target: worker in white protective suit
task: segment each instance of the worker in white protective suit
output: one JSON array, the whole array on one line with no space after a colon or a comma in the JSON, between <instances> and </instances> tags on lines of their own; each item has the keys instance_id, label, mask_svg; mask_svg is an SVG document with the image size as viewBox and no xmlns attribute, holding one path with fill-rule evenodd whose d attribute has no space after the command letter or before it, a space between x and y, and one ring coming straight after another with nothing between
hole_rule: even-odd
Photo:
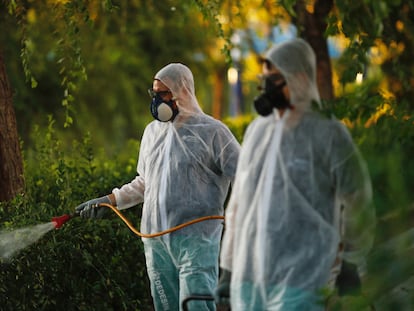
<instances>
[{"instance_id":1,"label":"worker in white protective suit","mask_svg":"<svg viewBox=\"0 0 414 311\"><path fill-rule=\"evenodd\" d=\"M232 310L282 311L315 310L324 310L319 290L334 283L344 259L363 270L365 256L372 245L375 215L371 199L372 193L370 179L363 161L346 128L338 120L326 118L311 109L312 103L320 103L316 82L316 60L312 47L302 39L293 39L271 47L266 54L262 66L263 92L253 101L259 115L247 128L241 148L234 187L226 212L226 224L220 258L222 273L215 297L220 304L229 297Z\"/></svg>"},{"instance_id":2,"label":"worker in white protective suit","mask_svg":"<svg viewBox=\"0 0 414 311\"><path fill-rule=\"evenodd\" d=\"M148 234L160 232L200 217L224 214L224 205L230 184L234 180L240 146L231 132L223 123L203 113L197 101L192 73L188 67L179 63L172 63L161 69L154 77L153 86L149 91L151 98L151 112L156 120L147 125L142 138L137 168L138 175L135 179L119 188L115 188L109 195L83 203L76 208L81 216L87 218L99 217L106 207L92 208L98 203L111 203L121 210L143 203L141 231ZM218 264L220 240L222 235L223 219L199 222L168 234L154 238L143 238L147 268L155 310L180 310L184 299L194 295L212 295L218 280ZM215 301L191 301L188 306L192 310L215 310Z\"/></svg>"}]
</instances>

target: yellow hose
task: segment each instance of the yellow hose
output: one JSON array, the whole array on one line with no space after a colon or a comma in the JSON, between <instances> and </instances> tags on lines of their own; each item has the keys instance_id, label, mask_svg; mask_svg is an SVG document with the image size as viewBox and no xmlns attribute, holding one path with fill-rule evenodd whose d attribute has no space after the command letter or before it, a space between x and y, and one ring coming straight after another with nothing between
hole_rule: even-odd
<instances>
[{"instance_id":1,"label":"yellow hose","mask_svg":"<svg viewBox=\"0 0 414 311\"><path fill-rule=\"evenodd\" d=\"M109 208L119 216L129 228L132 232L141 237L148 238L152 238L156 237L173 232L190 225L200 222L208 220L220 219L224 219L224 216L212 215L214 216L206 216L195 219L163 231L151 234L146 234L139 232L119 210L114 206L110 204L105 203L101 203L97 206L104 206Z\"/></svg>"}]
</instances>

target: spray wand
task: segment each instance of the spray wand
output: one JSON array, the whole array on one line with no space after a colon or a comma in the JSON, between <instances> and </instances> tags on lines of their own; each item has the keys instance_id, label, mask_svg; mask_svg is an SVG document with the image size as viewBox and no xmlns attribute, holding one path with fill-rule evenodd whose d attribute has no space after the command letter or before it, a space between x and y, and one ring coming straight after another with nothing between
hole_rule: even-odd
<instances>
[{"instance_id":1,"label":"spray wand","mask_svg":"<svg viewBox=\"0 0 414 311\"><path fill-rule=\"evenodd\" d=\"M63 224L64 224L71 219L80 215L80 213L78 212L76 212L72 214L65 214L60 216L54 217L50 220L55 223L55 229L57 229L61 228Z\"/></svg>"}]
</instances>

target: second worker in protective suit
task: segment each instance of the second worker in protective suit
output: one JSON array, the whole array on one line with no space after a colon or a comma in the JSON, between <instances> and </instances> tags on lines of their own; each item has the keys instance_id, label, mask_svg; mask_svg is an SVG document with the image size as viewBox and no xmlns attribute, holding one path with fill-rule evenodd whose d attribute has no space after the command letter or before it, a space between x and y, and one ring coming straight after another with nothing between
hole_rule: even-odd
<instances>
[{"instance_id":1,"label":"second worker in protective suit","mask_svg":"<svg viewBox=\"0 0 414 311\"><path fill-rule=\"evenodd\" d=\"M223 123L203 113L197 101L192 73L188 67L179 63L173 63L164 67L155 75L152 87L149 91L151 98L151 112L156 119L147 126L142 137L137 168L138 175L135 179L119 188L115 188L109 195L82 203L77 208L82 217L99 217L106 207L92 208L96 203L111 203L119 209L125 209L143 202L141 229L142 233L156 233L176 226L199 217L224 214L224 204L231 183L235 175L240 146L231 132ZM223 224L223 220L210 220L200 222L160 237L143 239L148 274L151 286L151 292L156 310L180 310L182 302L186 297L194 295L212 295L218 279L218 257ZM191 301L191 310L215 310L214 301Z\"/></svg>"},{"instance_id":2,"label":"second worker in protective suit","mask_svg":"<svg viewBox=\"0 0 414 311\"><path fill-rule=\"evenodd\" d=\"M230 293L231 310L303 311L324 310L322 298L318 294L321 289L334 283L343 259L357 266L362 273L364 265L364 257L372 245L375 215L371 200L371 185L367 170L358 150L345 126L333 118L326 118L311 109L312 104L320 101L316 83L316 57L310 45L301 39L292 39L269 49L262 64L262 93L254 100L255 108L260 115L249 126L243 139L234 186L226 213L226 225L220 259L220 266L223 272L215 298L220 302Z\"/></svg>"}]
</instances>

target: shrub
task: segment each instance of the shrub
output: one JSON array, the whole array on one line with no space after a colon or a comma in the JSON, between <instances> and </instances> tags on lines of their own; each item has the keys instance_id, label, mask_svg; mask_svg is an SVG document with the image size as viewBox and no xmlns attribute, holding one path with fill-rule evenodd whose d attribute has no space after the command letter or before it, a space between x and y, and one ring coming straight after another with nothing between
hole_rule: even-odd
<instances>
[{"instance_id":1,"label":"shrub","mask_svg":"<svg viewBox=\"0 0 414 311\"><path fill-rule=\"evenodd\" d=\"M1 262L0 279L0 300L1 310L55 310L59 308L66 310L151 310L152 306L145 266L142 242L137 236L133 234L117 216L108 212L108 216L101 220L87 220L75 218L58 229L47 233L35 243L22 250L12 260ZM0 205L0 214L2 226L10 230L50 221L51 217L73 212L76 205L86 200L106 194L111 191L113 186L118 186L131 179L135 174L136 158L139 142L131 141L128 146L136 150L120 161L105 159L103 151L98 152L91 148L90 137L86 136L82 142L74 142L72 150L64 152L60 141L56 137L51 119L48 128L45 132L39 129L35 132L37 145L32 152L25 154L26 164L26 190L25 194L6 204ZM124 215L137 225L140 219L140 208L133 208L126 211Z\"/></svg>"}]
</instances>

